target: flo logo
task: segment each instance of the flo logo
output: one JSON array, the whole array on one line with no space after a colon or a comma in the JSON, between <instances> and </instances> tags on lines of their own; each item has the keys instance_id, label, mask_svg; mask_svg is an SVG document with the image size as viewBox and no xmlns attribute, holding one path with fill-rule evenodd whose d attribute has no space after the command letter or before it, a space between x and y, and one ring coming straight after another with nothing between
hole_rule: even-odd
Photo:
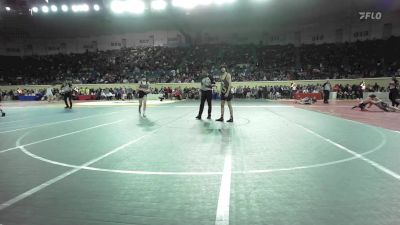
<instances>
[{"instance_id":1,"label":"flo logo","mask_svg":"<svg viewBox=\"0 0 400 225\"><path fill-rule=\"evenodd\" d=\"M380 20L382 16L382 13L380 12L359 12L360 18L360 20Z\"/></svg>"}]
</instances>

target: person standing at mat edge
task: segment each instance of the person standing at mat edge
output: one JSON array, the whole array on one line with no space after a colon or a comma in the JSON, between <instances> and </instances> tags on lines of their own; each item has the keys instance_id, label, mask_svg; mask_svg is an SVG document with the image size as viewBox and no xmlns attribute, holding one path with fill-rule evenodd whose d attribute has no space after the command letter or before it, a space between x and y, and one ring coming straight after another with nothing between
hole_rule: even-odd
<instances>
[{"instance_id":1,"label":"person standing at mat edge","mask_svg":"<svg viewBox=\"0 0 400 225\"><path fill-rule=\"evenodd\" d=\"M330 103L328 102L331 89L332 89L332 87L328 78L325 83L324 83L322 87L323 87L324 101L325 105L326 104Z\"/></svg>"},{"instance_id":2,"label":"person standing at mat edge","mask_svg":"<svg viewBox=\"0 0 400 225\"><path fill-rule=\"evenodd\" d=\"M366 88L366 84L364 80L360 83L360 84L358 88L359 88L358 93L357 99L360 100L364 99L363 98L363 93L364 93Z\"/></svg>"},{"instance_id":3,"label":"person standing at mat edge","mask_svg":"<svg viewBox=\"0 0 400 225\"><path fill-rule=\"evenodd\" d=\"M139 95L139 113L141 116L141 110L143 104L143 117L146 117L145 113L146 111L147 95L150 91L150 85L146 78L147 77L142 77L142 79L143 80L139 81L138 95Z\"/></svg>"},{"instance_id":4,"label":"person standing at mat edge","mask_svg":"<svg viewBox=\"0 0 400 225\"><path fill-rule=\"evenodd\" d=\"M231 74L227 72L225 66L221 66L221 73L222 73L220 78L221 84L221 117L215 121L223 122L224 120L224 112L225 100L228 104L228 105L230 113L230 119L226 121L229 122L233 122L233 109L231 103L232 98L233 96L231 92L232 85Z\"/></svg>"},{"instance_id":5,"label":"person standing at mat edge","mask_svg":"<svg viewBox=\"0 0 400 225\"><path fill-rule=\"evenodd\" d=\"M389 84L389 99L391 100L392 104L393 107L397 107L399 106L399 102L397 101L399 93L399 82L395 76L393 76L392 79Z\"/></svg>"},{"instance_id":6,"label":"person standing at mat edge","mask_svg":"<svg viewBox=\"0 0 400 225\"><path fill-rule=\"evenodd\" d=\"M5 117L6 113L0 108L1 117Z\"/></svg>"},{"instance_id":7,"label":"person standing at mat edge","mask_svg":"<svg viewBox=\"0 0 400 225\"><path fill-rule=\"evenodd\" d=\"M0 106L0 111L1 117L5 117L6 114L1 108ZM2 98L1 100L2 96L0 94L0 105L1 107L1 102Z\"/></svg>"},{"instance_id":8,"label":"person standing at mat edge","mask_svg":"<svg viewBox=\"0 0 400 225\"><path fill-rule=\"evenodd\" d=\"M204 70L203 73L203 77L204 77L201 81L201 89L200 87L201 93L201 101L200 105L199 112L196 118L197 119L201 120L201 118L203 111L205 102L207 99L208 107L208 114L207 119L211 119L212 105L211 100L212 102L212 89L215 84L211 75L210 77Z\"/></svg>"},{"instance_id":9,"label":"person standing at mat edge","mask_svg":"<svg viewBox=\"0 0 400 225\"><path fill-rule=\"evenodd\" d=\"M46 94L47 100L50 104L52 102L54 98L53 91L53 85L51 86L46 89Z\"/></svg>"},{"instance_id":10,"label":"person standing at mat edge","mask_svg":"<svg viewBox=\"0 0 400 225\"><path fill-rule=\"evenodd\" d=\"M61 87L61 90L64 96L64 101L66 106L65 108L73 109L72 108L72 92L73 90L72 85L71 83L66 81ZM69 100L69 106L67 101L67 100Z\"/></svg>"}]
</instances>

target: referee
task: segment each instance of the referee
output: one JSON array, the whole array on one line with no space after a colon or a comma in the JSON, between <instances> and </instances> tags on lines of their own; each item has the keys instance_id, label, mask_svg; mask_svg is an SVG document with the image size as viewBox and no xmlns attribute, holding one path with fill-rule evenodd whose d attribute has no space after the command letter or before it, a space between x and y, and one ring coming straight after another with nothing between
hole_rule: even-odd
<instances>
[{"instance_id":1,"label":"referee","mask_svg":"<svg viewBox=\"0 0 400 225\"><path fill-rule=\"evenodd\" d=\"M201 102L198 115L196 118L196 119L201 120L201 118L203 111L205 102L207 99L208 107L208 114L207 119L211 119L212 103L211 105L212 95L212 88L215 84L215 82L213 82L212 77L208 75L204 70L203 73L204 77L201 82Z\"/></svg>"},{"instance_id":2,"label":"referee","mask_svg":"<svg viewBox=\"0 0 400 225\"><path fill-rule=\"evenodd\" d=\"M332 88L331 84L328 78L325 83L324 83L322 87L323 87L324 99L324 103L327 104L329 103L328 99L329 101L330 90L331 92Z\"/></svg>"},{"instance_id":3,"label":"referee","mask_svg":"<svg viewBox=\"0 0 400 225\"><path fill-rule=\"evenodd\" d=\"M72 93L73 89L72 88L72 84L66 81L61 87L61 89L64 95L64 101L66 106L64 107L67 109L72 109ZM69 104L68 106L68 101L66 100L69 100Z\"/></svg>"}]
</instances>

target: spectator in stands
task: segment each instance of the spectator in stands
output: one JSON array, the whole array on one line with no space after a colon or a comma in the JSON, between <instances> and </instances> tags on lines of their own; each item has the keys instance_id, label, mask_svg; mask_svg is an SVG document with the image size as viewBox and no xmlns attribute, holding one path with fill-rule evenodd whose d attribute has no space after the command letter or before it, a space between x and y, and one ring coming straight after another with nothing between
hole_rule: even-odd
<instances>
[{"instance_id":1,"label":"spectator in stands","mask_svg":"<svg viewBox=\"0 0 400 225\"><path fill-rule=\"evenodd\" d=\"M146 75L149 81L154 83L187 82L199 82L202 78L200 74L201 68L206 68L211 75L217 75L218 68L214 65L219 65L225 62L232 66L231 76L233 81L251 81L274 80L303 79L320 79L325 77L344 78L385 76L400 75L400 70L398 66L400 60L396 51L400 45L400 37L393 37L387 40L370 40L358 42L338 44L305 45L297 46L292 45L276 46L232 45L207 45L175 48L157 47L126 48L118 50L90 52L79 54L17 57L11 56L0 56L0 84L10 85L59 83L66 79L82 84L95 83L136 83L142 75Z\"/></svg>"}]
</instances>

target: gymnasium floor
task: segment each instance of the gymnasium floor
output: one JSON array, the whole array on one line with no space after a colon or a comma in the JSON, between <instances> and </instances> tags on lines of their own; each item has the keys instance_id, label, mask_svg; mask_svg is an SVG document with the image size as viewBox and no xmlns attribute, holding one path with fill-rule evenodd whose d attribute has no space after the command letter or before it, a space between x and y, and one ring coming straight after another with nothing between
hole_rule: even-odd
<instances>
[{"instance_id":1,"label":"gymnasium floor","mask_svg":"<svg viewBox=\"0 0 400 225\"><path fill-rule=\"evenodd\" d=\"M400 225L400 132L338 117L317 111L313 108L267 101L234 101L235 123L231 124L205 120L199 121L194 119L198 109L198 102L182 102L150 105L146 118L138 116L136 105L77 105L71 110L65 110L58 104L24 107L6 104L7 117L0 119L0 225L120 225L125 224L192 225ZM392 123L400 124L400 114L370 113L375 118L394 117ZM213 120L219 116L219 102L214 102ZM350 109L333 105L329 107L345 111ZM352 114L363 113L352 110Z\"/></svg>"}]
</instances>

